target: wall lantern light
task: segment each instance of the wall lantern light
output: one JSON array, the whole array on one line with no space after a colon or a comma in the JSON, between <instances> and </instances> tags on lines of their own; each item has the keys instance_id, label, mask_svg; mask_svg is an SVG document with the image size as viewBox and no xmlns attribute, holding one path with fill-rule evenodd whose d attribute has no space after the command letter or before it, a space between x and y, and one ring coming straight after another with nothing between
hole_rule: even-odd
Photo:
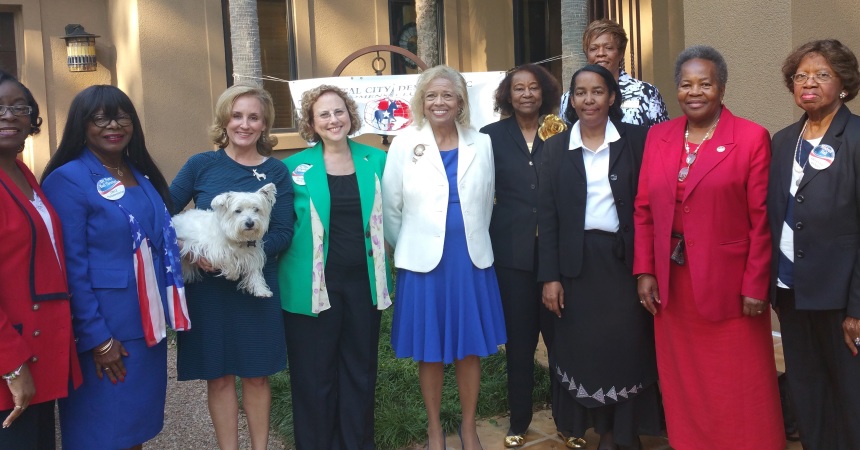
<instances>
[{"instance_id":1,"label":"wall lantern light","mask_svg":"<svg viewBox=\"0 0 860 450\"><path fill-rule=\"evenodd\" d=\"M91 72L97 70L97 66L95 42L95 38L100 37L86 32L83 26L79 24L68 24L65 28L66 35L61 38L66 41L67 57L67 64L70 72Z\"/></svg>"}]
</instances>

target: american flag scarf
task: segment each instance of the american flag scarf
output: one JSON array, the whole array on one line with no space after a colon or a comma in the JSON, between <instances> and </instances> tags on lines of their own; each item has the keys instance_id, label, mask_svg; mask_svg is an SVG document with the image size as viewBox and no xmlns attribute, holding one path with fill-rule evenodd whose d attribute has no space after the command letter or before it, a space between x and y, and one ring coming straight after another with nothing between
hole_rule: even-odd
<instances>
[{"instance_id":1,"label":"american flag scarf","mask_svg":"<svg viewBox=\"0 0 860 450\"><path fill-rule=\"evenodd\" d=\"M166 207L163 212L164 216L162 231L164 246L163 264L166 286L166 301L163 300L158 284L152 252L152 245L138 221L130 212L117 202L119 207L127 217L132 236L134 267L144 336L148 347L156 346L166 335L166 320L170 322L170 327L177 331L185 331L191 328L186 301L176 234ZM167 307L165 315L165 303Z\"/></svg>"}]
</instances>

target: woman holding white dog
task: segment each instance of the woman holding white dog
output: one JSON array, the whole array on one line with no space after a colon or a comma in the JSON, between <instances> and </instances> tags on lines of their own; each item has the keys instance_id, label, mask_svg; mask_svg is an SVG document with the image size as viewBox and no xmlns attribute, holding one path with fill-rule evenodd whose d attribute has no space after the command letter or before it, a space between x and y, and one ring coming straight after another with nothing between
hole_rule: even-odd
<instances>
[{"instance_id":1,"label":"woman holding white dog","mask_svg":"<svg viewBox=\"0 0 860 450\"><path fill-rule=\"evenodd\" d=\"M118 449L137 448L162 431L167 381L167 350L165 314L173 329L184 330L191 325L181 305L174 310L170 305L184 303L182 280L172 275L180 273L179 252L167 207L170 201L167 183L147 151L139 117L129 97L115 86L97 85L83 90L72 102L60 144L44 171L42 187L62 223L67 274L78 354L83 374L83 385L59 402L63 449ZM138 275L138 268L144 269L145 275Z\"/></svg>"},{"instance_id":2,"label":"woman holding white dog","mask_svg":"<svg viewBox=\"0 0 860 450\"><path fill-rule=\"evenodd\" d=\"M243 408L247 415L252 448L258 450L267 448L271 397L268 376L284 369L287 364L277 280L277 255L290 245L293 228L292 188L286 167L277 159L269 157L276 139L269 134L274 122L274 109L270 93L255 85L236 84L221 94L216 105L214 123L210 129L210 136L219 149L198 154L190 158L169 186L175 213L179 213L192 199L196 209L210 209L213 198L227 191L255 192L269 183L274 183L277 190L276 200L271 212L269 228L262 241L267 258L263 272L266 282L273 293L272 297L256 297L237 289L239 281L226 280L204 257L196 261L204 272L202 281L187 284L189 314L195 319L193 330L178 334L178 380L207 379L208 404L220 449L238 449L238 398L234 377L241 378Z\"/></svg>"},{"instance_id":3,"label":"woman holding white dog","mask_svg":"<svg viewBox=\"0 0 860 450\"><path fill-rule=\"evenodd\" d=\"M392 344L397 357L411 357L419 363L419 380L428 418L428 449L435 450L446 449L440 415L444 364L455 363L462 414L460 439L464 450L480 450L475 418L480 382L480 358L496 352L497 346L506 342L505 323L497 280L493 267L493 254L489 232L494 193L494 162L490 138L470 126L469 101L464 77L452 68L441 65L424 71L419 78L412 103L415 122L402 134L397 136L390 147L383 180L383 198L386 241L394 248L394 260L398 270L396 303L392 328Z\"/></svg>"},{"instance_id":4,"label":"woman holding white dog","mask_svg":"<svg viewBox=\"0 0 860 450\"><path fill-rule=\"evenodd\" d=\"M381 181L386 155L383 151L347 139L362 126L355 102L339 87L323 85L303 93L298 127L303 138L316 145L284 160L291 173L295 199L295 240L279 261L279 278L290 366L295 443L297 450L374 449L374 402L381 311L390 306L391 279L383 242Z\"/></svg>"}]
</instances>

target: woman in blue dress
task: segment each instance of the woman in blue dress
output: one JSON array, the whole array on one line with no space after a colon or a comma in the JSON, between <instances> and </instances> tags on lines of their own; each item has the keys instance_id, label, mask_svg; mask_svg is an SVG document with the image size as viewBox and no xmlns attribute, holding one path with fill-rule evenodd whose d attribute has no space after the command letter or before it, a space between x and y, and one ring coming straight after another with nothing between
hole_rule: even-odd
<instances>
[{"instance_id":1,"label":"woman in blue dress","mask_svg":"<svg viewBox=\"0 0 860 450\"><path fill-rule=\"evenodd\" d=\"M115 86L98 85L85 89L73 99L59 147L44 171L42 187L62 222L66 265L78 354L84 377L83 385L59 402L63 449L101 449L138 448L162 431L167 380L166 324L178 330L189 328L181 277L172 276L181 273L175 235L167 210L170 200L167 183L147 151L139 117L129 97Z\"/></svg>"},{"instance_id":2,"label":"woman in blue dress","mask_svg":"<svg viewBox=\"0 0 860 450\"><path fill-rule=\"evenodd\" d=\"M210 136L219 149L193 155L180 170L169 187L174 213L178 213L193 200L196 209L209 209L213 198L227 191L254 192L270 182L277 187L276 201L271 212L269 229L262 239L267 259L263 271L266 282L273 293L273 297L261 298L237 290L238 281L231 281L219 275L203 257L198 263L205 272L203 280L188 285L189 312L195 319L193 330L178 334L178 380L202 379L207 381L208 404L219 447L223 449L238 449L238 426L239 406L235 377L240 378L242 387L242 405L247 417L252 449L259 450L267 448L271 397L268 377L286 368L286 348L277 274L277 255L288 248L292 238L294 217L292 184L287 167L278 159L270 157L276 139L269 134L274 122L274 109L271 95L259 86L240 83L230 87L217 100Z\"/></svg>"},{"instance_id":3,"label":"woman in blue dress","mask_svg":"<svg viewBox=\"0 0 860 450\"><path fill-rule=\"evenodd\" d=\"M437 66L421 73L413 100L414 123L391 143L383 179L383 207L386 241L394 250L395 265L398 269L396 298L391 342L398 357L410 357L419 362L419 380L428 416L428 447L432 450L445 449L445 444L440 415L444 363L455 363L462 412L461 431L462 449L469 450L481 449L476 430L475 415L480 384L480 357L494 353L506 340L504 318L496 276L492 266L493 256L489 233L494 193L494 165L490 138L472 128L465 80L458 72L446 66Z\"/></svg>"}]
</instances>

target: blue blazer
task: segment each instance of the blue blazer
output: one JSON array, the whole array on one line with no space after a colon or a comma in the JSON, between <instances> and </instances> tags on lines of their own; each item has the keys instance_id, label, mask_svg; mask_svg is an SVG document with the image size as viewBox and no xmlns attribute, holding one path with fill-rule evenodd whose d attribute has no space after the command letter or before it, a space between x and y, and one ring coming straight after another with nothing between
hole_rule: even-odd
<instances>
[{"instance_id":1,"label":"blue blazer","mask_svg":"<svg viewBox=\"0 0 860 450\"><path fill-rule=\"evenodd\" d=\"M144 338L135 278L130 227L126 216L115 203L102 197L97 191L96 184L100 179L112 176L86 147L81 156L55 170L45 179L42 188L60 218L62 224L69 288L72 295L71 304L78 352L88 351L112 337L121 341ZM164 254L162 233L164 204L160 195L145 176L129 164L138 183L152 203L154 229L148 229L147 220L140 221L153 246L153 254L159 288L164 293L165 282L160 255Z\"/></svg>"}]
</instances>

